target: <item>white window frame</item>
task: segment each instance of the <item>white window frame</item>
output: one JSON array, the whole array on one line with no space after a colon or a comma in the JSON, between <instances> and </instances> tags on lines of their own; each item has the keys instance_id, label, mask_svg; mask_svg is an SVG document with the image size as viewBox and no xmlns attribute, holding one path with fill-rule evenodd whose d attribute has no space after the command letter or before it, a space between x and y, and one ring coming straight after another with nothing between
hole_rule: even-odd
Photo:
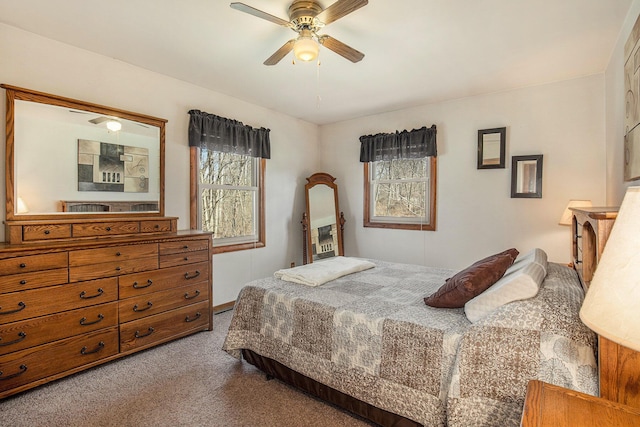
<instances>
[{"instance_id":1,"label":"white window frame","mask_svg":"<svg viewBox=\"0 0 640 427\"><path fill-rule=\"evenodd\" d=\"M364 188L365 192L364 203L364 227L390 228L429 231L436 231L436 188L437 166L437 158L434 156L428 158L427 167L428 170L425 178L373 180L376 162L364 163L364 177L365 183ZM402 182L425 182L428 193L425 198L425 211L428 216L420 217L374 216L375 193L375 189L378 184L393 183L400 183Z\"/></svg>"},{"instance_id":2,"label":"white window frame","mask_svg":"<svg viewBox=\"0 0 640 427\"><path fill-rule=\"evenodd\" d=\"M265 225L265 213L264 177L266 165L266 159L252 158L252 186L237 186L200 183L200 149L196 147L191 147L192 152L191 157L192 168L191 181L191 195L192 199L191 208L191 220L192 228L202 229L202 196L204 191L208 189L237 190L253 191L253 233L247 236L220 238L213 237L213 253L221 253L261 247L266 246Z\"/></svg>"}]
</instances>

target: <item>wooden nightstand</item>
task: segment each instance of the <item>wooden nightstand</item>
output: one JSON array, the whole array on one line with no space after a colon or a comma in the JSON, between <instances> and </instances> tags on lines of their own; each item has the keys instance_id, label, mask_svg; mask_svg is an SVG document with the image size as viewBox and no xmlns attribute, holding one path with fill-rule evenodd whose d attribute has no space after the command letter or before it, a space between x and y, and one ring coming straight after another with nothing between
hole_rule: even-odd
<instances>
[{"instance_id":1,"label":"wooden nightstand","mask_svg":"<svg viewBox=\"0 0 640 427\"><path fill-rule=\"evenodd\" d=\"M591 427L609 427L640 426L640 409L628 406L535 380L531 380L528 385L526 398L521 423L521 427Z\"/></svg>"}]
</instances>

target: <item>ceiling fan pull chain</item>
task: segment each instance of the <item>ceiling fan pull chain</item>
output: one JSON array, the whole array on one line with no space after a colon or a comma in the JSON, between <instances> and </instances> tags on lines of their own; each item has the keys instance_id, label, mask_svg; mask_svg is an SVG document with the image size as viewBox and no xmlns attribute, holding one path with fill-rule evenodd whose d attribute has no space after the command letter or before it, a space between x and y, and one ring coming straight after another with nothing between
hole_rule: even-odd
<instances>
[{"instance_id":1,"label":"ceiling fan pull chain","mask_svg":"<svg viewBox=\"0 0 640 427\"><path fill-rule=\"evenodd\" d=\"M319 58L317 64L317 87L316 106L319 110L322 99L320 93L320 67L321 63Z\"/></svg>"}]
</instances>

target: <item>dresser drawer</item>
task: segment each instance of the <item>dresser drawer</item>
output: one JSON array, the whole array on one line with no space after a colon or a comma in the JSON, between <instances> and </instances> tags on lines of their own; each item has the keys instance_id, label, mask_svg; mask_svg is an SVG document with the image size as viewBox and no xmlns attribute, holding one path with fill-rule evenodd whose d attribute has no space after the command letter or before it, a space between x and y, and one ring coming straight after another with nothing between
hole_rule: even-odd
<instances>
[{"instance_id":1,"label":"dresser drawer","mask_svg":"<svg viewBox=\"0 0 640 427\"><path fill-rule=\"evenodd\" d=\"M5 275L61 268L67 268L68 256L66 252L55 253L38 255L22 256L0 260L0 275Z\"/></svg>"},{"instance_id":2,"label":"dresser drawer","mask_svg":"<svg viewBox=\"0 0 640 427\"><path fill-rule=\"evenodd\" d=\"M110 262L105 263L72 267L69 270L69 281L73 282L103 277L111 277L126 274L157 269L158 267L158 257L150 257Z\"/></svg>"},{"instance_id":3,"label":"dresser drawer","mask_svg":"<svg viewBox=\"0 0 640 427\"><path fill-rule=\"evenodd\" d=\"M42 288L4 294L0 295L0 324L8 323L55 313L117 300L118 296L117 279L111 278Z\"/></svg>"},{"instance_id":4,"label":"dresser drawer","mask_svg":"<svg viewBox=\"0 0 640 427\"><path fill-rule=\"evenodd\" d=\"M209 277L209 262L201 263L162 269L141 273L125 275L118 278L120 299L128 298L135 296L182 286L193 283L203 281L208 281Z\"/></svg>"},{"instance_id":5,"label":"dresser drawer","mask_svg":"<svg viewBox=\"0 0 640 427\"><path fill-rule=\"evenodd\" d=\"M144 233L155 232L166 232L171 231L171 221L167 220L160 220L156 221L141 221L140 226L140 231Z\"/></svg>"},{"instance_id":6,"label":"dresser drawer","mask_svg":"<svg viewBox=\"0 0 640 427\"><path fill-rule=\"evenodd\" d=\"M154 256L158 256L158 245L155 243L148 244L109 246L104 248L88 249L73 251L69 252L69 266L72 267L94 264L104 263L114 261L120 261Z\"/></svg>"},{"instance_id":7,"label":"dresser drawer","mask_svg":"<svg viewBox=\"0 0 640 427\"><path fill-rule=\"evenodd\" d=\"M178 241L164 242L159 244L159 251L160 255L165 255L197 251L208 250L209 244L209 240L201 239L196 240L182 240Z\"/></svg>"},{"instance_id":8,"label":"dresser drawer","mask_svg":"<svg viewBox=\"0 0 640 427\"><path fill-rule=\"evenodd\" d=\"M2 373L0 377L0 392L4 391L39 380L91 363L118 353L118 327L112 327L50 343L0 356L0 365Z\"/></svg>"},{"instance_id":9,"label":"dresser drawer","mask_svg":"<svg viewBox=\"0 0 640 427\"><path fill-rule=\"evenodd\" d=\"M124 352L169 339L182 333L198 328L207 327L209 322L210 310L208 300L178 309L151 316L138 320L126 323L120 325L120 341L121 351Z\"/></svg>"},{"instance_id":10,"label":"dresser drawer","mask_svg":"<svg viewBox=\"0 0 640 427\"><path fill-rule=\"evenodd\" d=\"M27 225L23 226L23 241L46 240L69 238L71 237L71 224L45 224L43 225Z\"/></svg>"},{"instance_id":11,"label":"dresser drawer","mask_svg":"<svg viewBox=\"0 0 640 427\"><path fill-rule=\"evenodd\" d=\"M195 303L208 300L209 296L209 281L204 281L195 284L147 294L125 299L119 301L119 318L122 323L127 322Z\"/></svg>"},{"instance_id":12,"label":"dresser drawer","mask_svg":"<svg viewBox=\"0 0 640 427\"><path fill-rule=\"evenodd\" d=\"M159 263L161 268L170 267L195 263L209 260L209 250L204 250L202 251L198 251L181 253L166 255L161 255Z\"/></svg>"},{"instance_id":13,"label":"dresser drawer","mask_svg":"<svg viewBox=\"0 0 640 427\"><path fill-rule=\"evenodd\" d=\"M135 221L129 222L110 222L88 223L83 223L73 224L72 233L74 237L93 237L113 235L130 234L139 233L139 222Z\"/></svg>"},{"instance_id":14,"label":"dresser drawer","mask_svg":"<svg viewBox=\"0 0 640 427\"><path fill-rule=\"evenodd\" d=\"M0 355L19 350L32 347L61 339L104 328L118 325L118 303L114 302L92 306L64 312L11 323L0 326Z\"/></svg>"},{"instance_id":15,"label":"dresser drawer","mask_svg":"<svg viewBox=\"0 0 640 427\"><path fill-rule=\"evenodd\" d=\"M18 274L4 276L0 276L0 293L12 292L49 286L63 284L68 282L68 268L63 268Z\"/></svg>"}]
</instances>

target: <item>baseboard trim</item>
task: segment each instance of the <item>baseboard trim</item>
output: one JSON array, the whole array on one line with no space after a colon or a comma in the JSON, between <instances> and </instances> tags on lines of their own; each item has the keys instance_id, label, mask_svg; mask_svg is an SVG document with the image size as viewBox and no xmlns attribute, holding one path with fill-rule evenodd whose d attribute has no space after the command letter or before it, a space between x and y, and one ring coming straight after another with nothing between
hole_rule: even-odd
<instances>
[{"instance_id":1,"label":"baseboard trim","mask_svg":"<svg viewBox=\"0 0 640 427\"><path fill-rule=\"evenodd\" d=\"M214 306L213 307L213 313L216 314L220 314L220 313L228 311L234 308L235 302L235 300L220 305Z\"/></svg>"}]
</instances>

